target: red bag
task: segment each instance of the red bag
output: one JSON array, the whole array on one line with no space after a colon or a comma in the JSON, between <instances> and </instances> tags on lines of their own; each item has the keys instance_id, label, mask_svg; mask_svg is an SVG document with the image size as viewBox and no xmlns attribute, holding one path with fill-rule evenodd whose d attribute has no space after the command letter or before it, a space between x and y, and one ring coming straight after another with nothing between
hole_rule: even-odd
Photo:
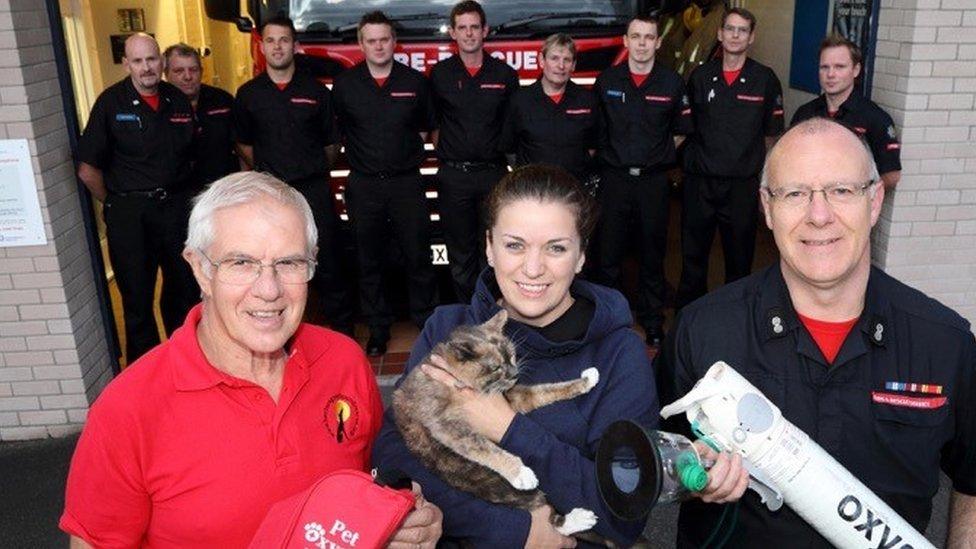
<instances>
[{"instance_id":1,"label":"red bag","mask_svg":"<svg viewBox=\"0 0 976 549\"><path fill-rule=\"evenodd\" d=\"M383 547L414 506L414 498L409 489L395 489L377 484L369 474L357 470L345 469L327 474L305 491L273 505L260 526L250 545L251 549L369 549Z\"/></svg>"}]
</instances>

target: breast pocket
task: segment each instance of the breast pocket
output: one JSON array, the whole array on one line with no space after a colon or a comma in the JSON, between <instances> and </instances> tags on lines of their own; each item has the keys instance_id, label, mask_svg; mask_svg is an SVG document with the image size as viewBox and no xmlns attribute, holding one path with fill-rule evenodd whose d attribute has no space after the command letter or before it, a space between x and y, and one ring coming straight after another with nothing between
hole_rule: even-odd
<instances>
[{"instance_id":1,"label":"breast pocket","mask_svg":"<svg viewBox=\"0 0 976 549\"><path fill-rule=\"evenodd\" d=\"M932 477L939 469L940 451L947 439L948 403L943 400L941 406L930 408L915 408L887 403L873 402L875 437L875 453L873 460L878 474L875 481L885 492L922 494L928 487ZM914 402L924 403L929 399L919 399ZM930 406L938 401L930 400Z\"/></svg>"},{"instance_id":2,"label":"breast pocket","mask_svg":"<svg viewBox=\"0 0 976 549\"><path fill-rule=\"evenodd\" d=\"M144 148L143 144L145 124L139 116L134 115L117 115L111 126L117 152L127 156L133 156L141 154Z\"/></svg>"}]
</instances>

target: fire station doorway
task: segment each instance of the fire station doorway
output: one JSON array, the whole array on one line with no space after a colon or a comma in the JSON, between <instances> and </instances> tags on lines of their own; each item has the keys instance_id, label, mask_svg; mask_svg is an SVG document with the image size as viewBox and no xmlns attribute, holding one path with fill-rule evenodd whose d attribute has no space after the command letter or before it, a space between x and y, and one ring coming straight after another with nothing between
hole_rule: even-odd
<instances>
[{"instance_id":1,"label":"fire station doorway","mask_svg":"<svg viewBox=\"0 0 976 549\"><path fill-rule=\"evenodd\" d=\"M162 49L177 42L189 44L201 53L203 68L203 82L232 92L250 77L250 60L247 35L240 33L233 25L207 19L202 0L58 0L79 128L84 129L93 104L101 91L127 76L121 62L121 47L126 37L135 32L145 32L154 36ZM125 335L120 297L107 250L101 202L93 201L93 214L105 272L119 348L125 349ZM157 284L155 312L158 326L162 326L158 305L160 288L159 277ZM124 367L125 361L120 350L120 362Z\"/></svg>"}]
</instances>

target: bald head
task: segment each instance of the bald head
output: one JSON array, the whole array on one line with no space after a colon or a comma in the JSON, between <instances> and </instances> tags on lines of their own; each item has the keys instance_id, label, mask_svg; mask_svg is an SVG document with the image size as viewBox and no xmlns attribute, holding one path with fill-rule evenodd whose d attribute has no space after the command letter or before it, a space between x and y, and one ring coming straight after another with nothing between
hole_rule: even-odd
<instances>
[{"instance_id":1,"label":"bald head","mask_svg":"<svg viewBox=\"0 0 976 549\"><path fill-rule=\"evenodd\" d=\"M792 127L776 144L769 153L766 159L762 175L761 186L765 188L775 183L784 185L799 178L817 177L819 173L826 177L836 173L836 165L831 159L834 155L845 158L845 164L853 163L860 166L860 181L877 181L879 177L876 165L868 145L851 130L837 122L826 118L815 117L804 121ZM791 160L793 156L800 154L811 161L803 174L789 172L793 171Z\"/></svg>"},{"instance_id":2,"label":"bald head","mask_svg":"<svg viewBox=\"0 0 976 549\"><path fill-rule=\"evenodd\" d=\"M158 44L152 36L144 33L136 33L127 38L125 44L125 54L123 58L123 66L129 75L136 90L142 95L156 95L162 72L163 63Z\"/></svg>"}]
</instances>

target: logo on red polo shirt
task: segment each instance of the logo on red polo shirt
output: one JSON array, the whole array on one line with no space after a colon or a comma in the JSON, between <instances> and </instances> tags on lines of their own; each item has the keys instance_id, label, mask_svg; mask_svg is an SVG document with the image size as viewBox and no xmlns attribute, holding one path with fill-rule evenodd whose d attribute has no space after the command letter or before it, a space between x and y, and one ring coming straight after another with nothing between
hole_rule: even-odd
<instances>
[{"instance_id":1,"label":"logo on red polo shirt","mask_svg":"<svg viewBox=\"0 0 976 549\"><path fill-rule=\"evenodd\" d=\"M401 98L416 97L416 93L414 92L390 92L390 96L396 98Z\"/></svg>"},{"instance_id":2,"label":"logo on red polo shirt","mask_svg":"<svg viewBox=\"0 0 976 549\"><path fill-rule=\"evenodd\" d=\"M215 109L211 109L207 111L206 112L207 115L212 115L225 114L229 113L231 109L229 108L219 108Z\"/></svg>"},{"instance_id":3,"label":"logo on red polo shirt","mask_svg":"<svg viewBox=\"0 0 976 549\"><path fill-rule=\"evenodd\" d=\"M340 443L356 435L360 416L357 404L353 399L345 395L337 394L330 399L323 411L323 417L326 428L333 437Z\"/></svg>"},{"instance_id":4,"label":"logo on red polo shirt","mask_svg":"<svg viewBox=\"0 0 976 549\"><path fill-rule=\"evenodd\" d=\"M319 103L316 99L301 97L293 97L289 100L293 103L302 104L316 105Z\"/></svg>"},{"instance_id":5,"label":"logo on red polo shirt","mask_svg":"<svg viewBox=\"0 0 976 549\"><path fill-rule=\"evenodd\" d=\"M506 85L502 83L482 83L480 86L481 89L495 89L504 90L506 87Z\"/></svg>"},{"instance_id":6,"label":"logo on red polo shirt","mask_svg":"<svg viewBox=\"0 0 976 549\"><path fill-rule=\"evenodd\" d=\"M646 95L645 98L647 101L656 102L671 102L672 98L668 96L650 95Z\"/></svg>"},{"instance_id":7,"label":"logo on red polo shirt","mask_svg":"<svg viewBox=\"0 0 976 549\"><path fill-rule=\"evenodd\" d=\"M750 102L764 102L764 96L738 94L737 99Z\"/></svg>"},{"instance_id":8,"label":"logo on red polo shirt","mask_svg":"<svg viewBox=\"0 0 976 549\"><path fill-rule=\"evenodd\" d=\"M566 109L566 114L572 115L591 114L591 109L587 108L579 108L577 109Z\"/></svg>"}]
</instances>

